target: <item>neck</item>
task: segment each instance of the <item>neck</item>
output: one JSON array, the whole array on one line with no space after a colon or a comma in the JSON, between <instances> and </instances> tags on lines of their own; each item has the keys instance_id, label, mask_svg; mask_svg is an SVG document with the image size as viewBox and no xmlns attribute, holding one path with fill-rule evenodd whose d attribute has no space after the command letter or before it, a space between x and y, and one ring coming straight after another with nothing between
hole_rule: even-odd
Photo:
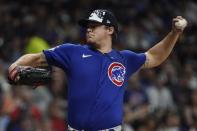
<instances>
[{"instance_id":1,"label":"neck","mask_svg":"<svg viewBox=\"0 0 197 131\"><path fill-rule=\"evenodd\" d=\"M112 41L111 40L109 41L102 42L95 44L94 45L95 49L101 52L102 53L107 53L111 52L112 48Z\"/></svg>"},{"instance_id":2,"label":"neck","mask_svg":"<svg viewBox=\"0 0 197 131\"><path fill-rule=\"evenodd\" d=\"M109 44L108 44L101 46L95 48L102 53L109 53L112 49L111 44L109 47Z\"/></svg>"}]
</instances>

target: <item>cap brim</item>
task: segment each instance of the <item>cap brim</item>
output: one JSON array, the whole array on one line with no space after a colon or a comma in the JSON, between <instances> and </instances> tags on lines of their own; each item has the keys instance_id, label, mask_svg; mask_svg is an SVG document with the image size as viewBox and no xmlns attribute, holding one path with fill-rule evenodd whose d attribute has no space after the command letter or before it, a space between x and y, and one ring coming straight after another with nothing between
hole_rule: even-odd
<instances>
[{"instance_id":1,"label":"cap brim","mask_svg":"<svg viewBox=\"0 0 197 131\"><path fill-rule=\"evenodd\" d=\"M86 28L88 24L92 22L97 23L102 23L95 20L84 19L80 19L78 22L79 26Z\"/></svg>"}]
</instances>

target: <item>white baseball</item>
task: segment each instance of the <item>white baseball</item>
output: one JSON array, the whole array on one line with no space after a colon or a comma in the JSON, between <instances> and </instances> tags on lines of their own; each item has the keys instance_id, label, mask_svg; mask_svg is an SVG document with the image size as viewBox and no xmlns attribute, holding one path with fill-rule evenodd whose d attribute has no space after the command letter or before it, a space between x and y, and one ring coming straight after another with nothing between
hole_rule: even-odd
<instances>
[{"instance_id":1,"label":"white baseball","mask_svg":"<svg viewBox=\"0 0 197 131\"><path fill-rule=\"evenodd\" d=\"M183 30L187 25L187 21L184 19L179 19L176 23L175 21L175 25L177 29Z\"/></svg>"}]
</instances>

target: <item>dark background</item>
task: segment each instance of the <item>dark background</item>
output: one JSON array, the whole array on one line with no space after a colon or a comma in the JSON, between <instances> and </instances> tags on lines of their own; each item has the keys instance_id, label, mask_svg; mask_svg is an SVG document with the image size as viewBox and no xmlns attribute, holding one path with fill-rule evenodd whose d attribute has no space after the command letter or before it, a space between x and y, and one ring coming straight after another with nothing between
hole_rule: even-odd
<instances>
[{"instance_id":1,"label":"dark background","mask_svg":"<svg viewBox=\"0 0 197 131\"><path fill-rule=\"evenodd\" d=\"M67 111L67 92L65 75L60 69L54 68L53 79L50 84L45 87L39 87L33 91L31 87L23 86L12 86L7 83L6 78L7 67L24 53L33 53L41 51L44 49L50 48L66 42L79 42L84 43L84 30L77 25L77 22L80 18L87 17L92 10L99 8L108 9L112 11L118 19L120 30L118 37L120 40L114 43L114 47L120 50L127 49L137 52L144 52L162 39L171 29L172 18L178 15L185 17L188 21L188 26L181 36L169 58L163 64L156 68L137 72L129 81L129 86L126 90L124 104L124 131L154 131L158 130L189 131L197 130L197 78L196 74L197 66L197 8L197 4L195 0L139 0L101 0L97 1L87 0L36 0L32 1L22 0L1 0L0 3L0 108L0 131L64 131L67 127L66 119Z\"/></svg>"}]
</instances>

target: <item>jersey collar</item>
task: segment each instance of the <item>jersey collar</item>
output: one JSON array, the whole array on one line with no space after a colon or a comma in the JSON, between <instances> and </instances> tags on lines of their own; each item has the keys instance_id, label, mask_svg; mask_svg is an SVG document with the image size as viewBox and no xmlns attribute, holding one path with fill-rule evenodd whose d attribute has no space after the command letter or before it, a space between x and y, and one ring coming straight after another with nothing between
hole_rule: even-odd
<instances>
[{"instance_id":1,"label":"jersey collar","mask_svg":"<svg viewBox=\"0 0 197 131\"><path fill-rule=\"evenodd\" d=\"M122 57L120 53L118 52L120 51L118 51L114 49L113 49L108 53L103 53L97 50L90 45L87 45L88 48L95 53L101 56L105 56L108 57L113 60L121 59Z\"/></svg>"}]
</instances>

